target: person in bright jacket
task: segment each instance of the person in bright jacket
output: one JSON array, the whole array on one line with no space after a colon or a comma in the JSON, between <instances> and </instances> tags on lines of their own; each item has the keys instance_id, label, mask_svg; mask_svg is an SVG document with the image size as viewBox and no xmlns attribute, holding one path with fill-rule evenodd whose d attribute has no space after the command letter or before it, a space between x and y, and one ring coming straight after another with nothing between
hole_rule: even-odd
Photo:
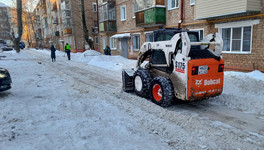
<instances>
[{"instance_id":1,"label":"person in bright jacket","mask_svg":"<svg viewBox=\"0 0 264 150\"><path fill-rule=\"evenodd\" d=\"M69 44L67 43L66 42L65 49L66 54L67 52L68 60L70 60L70 54L71 48Z\"/></svg>"},{"instance_id":2,"label":"person in bright jacket","mask_svg":"<svg viewBox=\"0 0 264 150\"><path fill-rule=\"evenodd\" d=\"M56 61L56 57L55 52L56 50L53 44L50 49L51 49L51 56L52 62L55 62Z\"/></svg>"}]
</instances>

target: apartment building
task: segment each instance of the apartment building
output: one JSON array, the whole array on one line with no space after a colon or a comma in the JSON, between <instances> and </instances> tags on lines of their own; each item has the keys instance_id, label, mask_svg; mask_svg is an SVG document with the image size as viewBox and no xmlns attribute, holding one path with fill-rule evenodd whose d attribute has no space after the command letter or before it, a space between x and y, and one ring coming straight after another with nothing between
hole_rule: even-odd
<instances>
[{"instance_id":1,"label":"apartment building","mask_svg":"<svg viewBox=\"0 0 264 150\"><path fill-rule=\"evenodd\" d=\"M239 70L251 70L258 69L264 71L264 42L263 38L264 32L263 20L264 12L264 0L241 0L243 1L231 0L214 1L208 0L126 0L99 1L100 39L100 51L102 52L106 45L109 45L112 50L112 54L117 54L129 58L136 58L139 49L143 42L149 41L153 41L153 30L158 29L159 26L168 27L178 27L197 31L200 35L200 39L202 40L204 36L210 33L219 32L222 36L224 42L223 55L225 62L226 69ZM109 25L110 19L106 20L102 19L105 15L111 16L110 14L109 7L102 7L105 5L109 3L110 1L115 9L115 18L110 21L112 25L116 24L116 30L109 30ZM117 23L113 23L115 19Z\"/></svg>"},{"instance_id":2,"label":"apartment building","mask_svg":"<svg viewBox=\"0 0 264 150\"><path fill-rule=\"evenodd\" d=\"M0 44L4 43L9 44L11 44L12 43L10 37L10 28L9 15L10 15L9 11L9 7L5 5L2 3L0 3Z\"/></svg>"},{"instance_id":3,"label":"apartment building","mask_svg":"<svg viewBox=\"0 0 264 150\"><path fill-rule=\"evenodd\" d=\"M35 11L36 20L35 18L36 25L35 29L38 36L39 41L39 45L48 48L52 44L58 49L63 50L66 43L70 44L73 52L81 52L85 50L85 49L89 49L88 45L85 41L83 32L81 15L80 4L80 0L40 0L36 7ZM90 38L93 42L95 49L98 49L98 34L97 11L97 7L96 0L86 0L84 5L86 18L86 23L89 33Z\"/></svg>"}]
</instances>

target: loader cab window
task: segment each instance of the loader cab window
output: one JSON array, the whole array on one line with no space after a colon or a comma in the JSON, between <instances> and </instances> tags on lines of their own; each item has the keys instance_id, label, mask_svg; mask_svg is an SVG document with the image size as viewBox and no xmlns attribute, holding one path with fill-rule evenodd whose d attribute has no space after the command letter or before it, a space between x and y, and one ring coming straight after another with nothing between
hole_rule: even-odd
<instances>
[{"instance_id":1,"label":"loader cab window","mask_svg":"<svg viewBox=\"0 0 264 150\"><path fill-rule=\"evenodd\" d=\"M152 67L159 70L166 72L167 72L168 69L166 60L165 55L165 53L161 50L153 50L152 54L150 58L150 62Z\"/></svg>"},{"instance_id":2,"label":"loader cab window","mask_svg":"<svg viewBox=\"0 0 264 150\"><path fill-rule=\"evenodd\" d=\"M151 58L151 63L154 64L168 64L166 62L165 53L161 50L153 50L153 52Z\"/></svg>"},{"instance_id":3,"label":"loader cab window","mask_svg":"<svg viewBox=\"0 0 264 150\"><path fill-rule=\"evenodd\" d=\"M174 36L173 35L165 34L159 34L159 35L156 39L156 41L163 41L172 40L170 39Z\"/></svg>"},{"instance_id":4,"label":"loader cab window","mask_svg":"<svg viewBox=\"0 0 264 150\"><path fill-rule=\"evenodd\" d=\"M186 30L166 30L162 29L164 30L157 30L153 32L154 34L154 41L166 41L171 40L171 39L175 34L180 33L184 31L188 31ZM199 40L199 33L195 31L189 31L187 32L189 36L191 42L198 42Z\"/></svg>"}]
</instances>

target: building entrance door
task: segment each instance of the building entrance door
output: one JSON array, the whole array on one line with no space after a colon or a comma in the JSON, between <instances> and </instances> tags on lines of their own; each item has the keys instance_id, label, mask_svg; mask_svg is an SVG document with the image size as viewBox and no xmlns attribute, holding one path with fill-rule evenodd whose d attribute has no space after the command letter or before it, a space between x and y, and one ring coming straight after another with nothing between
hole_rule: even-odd
<instances>
[{"instance_id":1,"label":"building entrance door","mask_svg":"<svg viewBox=\"0 0 264 150\"><path fill-rule=\"evenodd\" d=\"M122 56L126 58L128 58L128 41L127 43L128 39L127 38L123 38L122 37L121 42Z\"/></svg>"}]
</instances>

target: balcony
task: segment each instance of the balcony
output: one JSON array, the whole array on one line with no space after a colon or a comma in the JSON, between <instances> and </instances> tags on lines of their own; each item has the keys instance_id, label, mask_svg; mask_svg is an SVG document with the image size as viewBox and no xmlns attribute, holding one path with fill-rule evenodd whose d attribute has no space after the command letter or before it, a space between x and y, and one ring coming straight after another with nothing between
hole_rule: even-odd
<instances>
[{"instance_id":1,"label":"balcony","mask_svg":"<svg viewBox=\"0 0 264 150\"><path fill-rule=\"evenodd\" d=\"M65 28L64 30L64 34L72 34L72 28Z\"/></svg>"},{"instance_id":2,"label":"balcony","mask_svg":"<svg viewBox=\"0 0 264 150\"><path fill-rule=\"evenodd\" d=\"M62 4L61 2L61 10L70 10L70 6L68 1L66 4L65 0Z\"/></svg>"},{"instance_id":3,"label":"balcony","mask_svg":"<svg viewBox=\"0 0 264 150\"><path fill-rule=\"evenodd\" d=\"M100 32L115 32L116 30L116 22L114 19L113 21L107 20L109 21L104 21L99 23L99 28Z\"/></svg>"},{"instance_id":4,"label":"balcony","mask_svg":"<svg viewBox=\"0 0 264 150\"><path fill-rule=\"evenodd\" d=\"M55 2L52 6L52 11L57 11L57 4Z\"/></svg>"},{"instance_id":5,"label":"balcony","mask_svg":"<svg viewBox=\"0 0 264 150\"><path fill-rule=\"evenodd\" d=\"M261 0L242 0L244 1L236 0L228 0L230 1L224 0L220 1L204 0L198 0L200 1L196 1L195 8L195 19L215 19L221 17L227 17L240 14L257 13L261 11Z\"/></svg>"},{"instance_id":6,"label":"balcony","mask_svg":"<svg viewBox=\"0 0 264 150\"><path fill-rule=\"evenodd\" d=\"M160 7L155 7L141 11L136 12L136 26L140 26L149 27L163 25L166 23L166 8Z\"/></svg>"},{"instance_id":7,"label":"balcony","mask_svg":"<svg viewBox=\"0 0 264 150\"><path fill-rule=\"evenodd\" d=\"M99 30L102 32L109 32L116 31L116 21L115 6L115 2L111 0L109 0L99 6L98 11L99 9Z\"/></svg>"},{"instance_id":8,"label":"balcony","mask_svg":"<svg viewBox=\"0 0 264 150\"><path fill-rule=\"evenodd\" d=\"M69 10L66 10L62 11L62 18L71 18L71 11Z\"/></svg>"}]
</instances>

